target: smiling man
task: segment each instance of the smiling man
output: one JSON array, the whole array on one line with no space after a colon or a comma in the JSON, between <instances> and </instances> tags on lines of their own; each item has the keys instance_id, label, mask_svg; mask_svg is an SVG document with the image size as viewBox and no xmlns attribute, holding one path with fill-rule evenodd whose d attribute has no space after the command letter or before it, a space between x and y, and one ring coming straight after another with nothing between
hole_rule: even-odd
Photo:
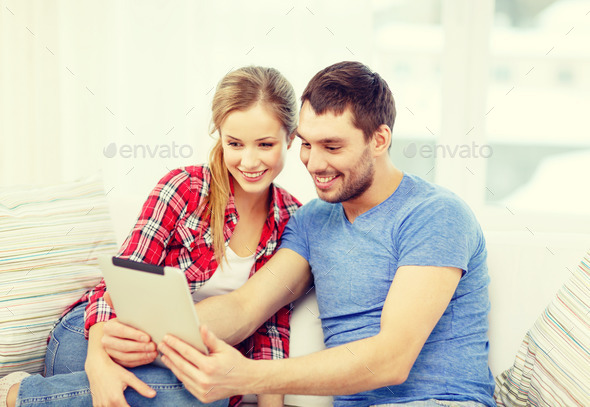
<instances>
[{"instance_id":1,"label":"smiling man","mask_svg":"<svg viewBox=\"0 0 590 407\"><path fill-rule=\"evenodd\" d=\"M283 235L281 248L262 270L239 289L227 295L205 300L196 306L200 315L217 335L203 327L202 334L211 354L204 355L175 338L167 338L160 346L165 362L190 391L203 401L211 401L235 394L270 393L335 395L335 406L363 407L400 405L417 406L493 406L494 381L488 366L487 316L489 308L485 241L480 226L467 205L451 192L398 169L391 161L388 153L395 116L395 105L390 89L379 75L358 62L341 62L320 71L309 83L303 94L298 135L302 141L301 158L313 178L319 198L301 207L291 219ZM307 291L313 283L316 290L327 350L296 358L271 361L250 361L226 344L238 341L281 307Z\"/></svg>"}]
</instances>

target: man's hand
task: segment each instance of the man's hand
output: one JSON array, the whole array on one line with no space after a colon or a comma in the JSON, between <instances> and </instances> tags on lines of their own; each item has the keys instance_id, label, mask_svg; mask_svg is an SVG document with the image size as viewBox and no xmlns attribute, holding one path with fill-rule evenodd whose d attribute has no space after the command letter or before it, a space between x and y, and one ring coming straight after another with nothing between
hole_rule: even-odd
<instances>
[{"instance_id":1,"label":"man's hand","mask_svg":"<svg viewBox=\"0 0 590 407\"><path fill-rule=\"evenodd\" d=\"M162 360L193 395L203 402L208 403L235 395L248 393L244 386L245 371L251 361L245 358L241 353L218 338L204 326L201 326L201 333L204 343L209 350L209 355L205 355L190 345L175 337L167 335L159 346L159 350L163 353Z\"/></svg>"},{"instance_id":2,"label":"man's hand","mask_svg":"<svg viewBox=\"0 0 590 407\"><path fill-rule=\"evenodd\" d=\"M151 363L157 358L156 344L151 339L149 335L144 332L128 326L120 322L115 318L104 323L103 334L101 341L102 345L107 353L114 361L123 366L130 368ZM104 299L111 308L114 308L108 292L104 294Z\"/></svg>"}]
</instances>

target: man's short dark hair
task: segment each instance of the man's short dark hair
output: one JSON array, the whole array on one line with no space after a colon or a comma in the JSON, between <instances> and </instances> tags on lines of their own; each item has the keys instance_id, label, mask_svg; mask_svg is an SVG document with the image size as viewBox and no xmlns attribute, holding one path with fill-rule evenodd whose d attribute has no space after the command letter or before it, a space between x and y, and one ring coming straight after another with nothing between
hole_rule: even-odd
<instances>
[{"instance_id":1,"label":"man's short dark hair","mask_svg":"<svg viewBox=\"0 0 590 407\"><path fill-rule=\"evenodd\" d=\"M308 101L316 114L321 115L328 111L340 116L349 107L352 114L354 126L363 131L366 143L370 141L374 133L382 124L386 124L392 129L394 124L396 113L394 98L387 84L377 73L372 71L362 63L345 61L334 64L318 72L310 81L305 89L301 98L302 104Z\"/></svg>"}]
</instances>

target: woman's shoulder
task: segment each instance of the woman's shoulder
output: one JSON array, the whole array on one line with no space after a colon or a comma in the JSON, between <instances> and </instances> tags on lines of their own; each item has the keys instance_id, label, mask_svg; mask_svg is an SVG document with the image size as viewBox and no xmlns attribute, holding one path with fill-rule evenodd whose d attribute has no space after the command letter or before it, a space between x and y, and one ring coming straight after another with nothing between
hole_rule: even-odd
<instances>
[{"instance_id":1,"label":"woman's shoulder","mask_svg":"<svg viewBox=\"0 0 590 407\"><path fill-rule=\"evenodd\" d=\"M159 200L172 201L187 207L189 212L194 211L199 205L204 197L209 194L209 188L211 180L211 172L207 165L196 165L181 167L171 170L162 177L153 191L151 195L157 195Z\"/></svg>"},{"instance_id":2,"label":"woman's shoulder","mask_svg":"<svg viewBox=\"0 0 590 407\"><path fill-rule=\"evenodd\" d=\"M211 178L211 171L207 165L203 164L204 165L197 165L180 167L169 171L158 183L163 185L170 184L174 185L187 184L192 190L196 187L202 188L205 185L209 186Z\"/></svg>"}]
</instances>

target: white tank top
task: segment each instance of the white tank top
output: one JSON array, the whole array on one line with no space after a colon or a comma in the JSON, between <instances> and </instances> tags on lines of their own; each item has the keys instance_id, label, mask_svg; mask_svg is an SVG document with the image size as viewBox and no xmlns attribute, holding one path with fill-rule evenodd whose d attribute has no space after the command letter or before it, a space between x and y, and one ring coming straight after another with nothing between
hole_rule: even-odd
<instances>
[{"instance_id":1,"label":"white tank top","mask_svg":"<svg viewBox=\"0 0 590 407\"><path fill-rule=\"evenodd\" d=\"M244 284L248 279L255 262L255 254L245 257L239 257L228 245L226 247L223 270L219 266L210 279L202 286L192 294L193 300L195 303L211 296L225 294L238 288Z\"/></svg>"}]
</instances>

